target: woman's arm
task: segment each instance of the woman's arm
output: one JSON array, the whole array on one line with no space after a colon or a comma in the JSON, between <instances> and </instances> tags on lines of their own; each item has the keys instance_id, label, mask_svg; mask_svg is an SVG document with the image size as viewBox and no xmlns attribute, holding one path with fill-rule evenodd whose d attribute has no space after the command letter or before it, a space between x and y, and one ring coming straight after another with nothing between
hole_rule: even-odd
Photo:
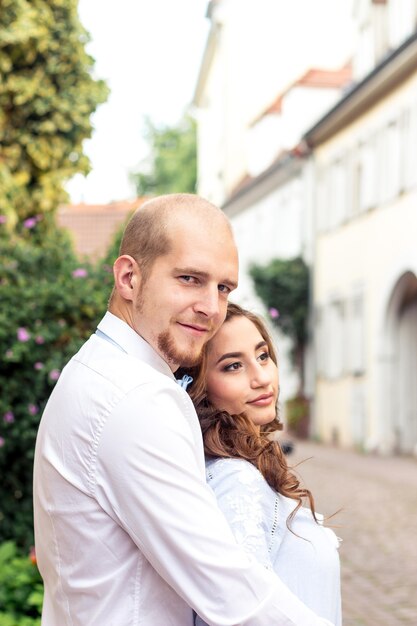
<instances>
[{"instance_id":1,"label":"woman's arm","mask_svg":"<svg viewBox=\"0 0 417 626\"><path fill-rule=\"evenodd\" d=\"M238 544L252 557L269 569L273 569L270 556L272 547L278 539L275 535L277 508L277 495L254 466L245 460L235 459L220 459L208 464L207 471L207 479L215 494L219 506L225 516ZM200 617L196 615L195 626L208 626Z\"/></svg>"},{"instance_id":2,"label":"woman's arm","mask_svg":"<svg viewBox=\"0 0 417 626\"><path fill-rule=\"evenodd\" d=\"M275 534L277 510L277 494L268 484L260 472L250 463L242 459L220 459L208 465L207 472L208 483L215 493L217 502L228 522L237 541L245 551L268 569L273 569L270 556L272 547L276 540Z\"/></svg>"}]
</instances>

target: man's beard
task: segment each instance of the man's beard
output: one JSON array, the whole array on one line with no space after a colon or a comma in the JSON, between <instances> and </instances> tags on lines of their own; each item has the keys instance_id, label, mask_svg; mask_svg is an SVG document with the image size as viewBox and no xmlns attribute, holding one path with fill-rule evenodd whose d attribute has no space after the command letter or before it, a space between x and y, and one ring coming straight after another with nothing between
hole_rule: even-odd
<instances>
[{"instance_id":1,"label":"man's beard","mask_svg":"<svg viewBox=\"0 0 417 626\"><path fill-rule=\"evenodd\" d=\"M202 348L197 352L192 352L188 349L187 351L179 349L174 340L170 334L169 330L165 330L158 335L157 342L159 351L163 355L165 360L183 367L192 367L198 364L201 358Z\"/></svg>"},{"instance_id":2,"label":"man's beard","mask_svg":"<svg viewBox=\"0 0 417 626\"><path fill-rule=\"evenodd\" d=\"M179 349L170 333L169 329L161 332L157 337L157 345L159 352L166 362L185 367L192 367L198 364L201 360L202 348L197 352L192 352L189 350L183 350ZM138 294L135 306L137 313L141 314L144 306L144 288L145 284L144 283Z\"/></svg>"}]
</instances>

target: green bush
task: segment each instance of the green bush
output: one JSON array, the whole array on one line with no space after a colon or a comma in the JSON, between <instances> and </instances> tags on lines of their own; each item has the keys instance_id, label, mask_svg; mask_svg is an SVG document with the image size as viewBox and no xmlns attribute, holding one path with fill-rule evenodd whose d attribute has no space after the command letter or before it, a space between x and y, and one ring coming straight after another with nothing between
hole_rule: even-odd
<instances>
[{"instance_id":1,"label":"green bush","mask_svg":"<svg viewBox=\"0 0 417 626\"><path fill-rule=\"evenodd\" d=\"M308 337L309 287L309 268L301 257L296 257L291 259L274 259L264 266L253 264L250 269L250 274L253 280L256 292L268 310L272 323L292 340L291 357L299 375L299 390L297 396L301 396L304 385L304 352Z\"/></svg>"},{"instance_id":2,"label":"green bush","mask_svg":"<svg viewBox=\"0 0 417 626\"><path fill-rule=\"evenodd\" d=\"M43 595L43 587L41 578L33 555L19 556L16 546L13 542L7 542L0 545L0 626L40 626Z\"/></svg>"},{"instance_id":3,"label":"green bush","mask_svg":"<svg viewBox=\"0 0 417 626\"><path fill-rule=\"evenodd\" d=\"M66 234L49 224L47 229L43 220L25 220L24 236L2 234L0 225L0 363L0 474L2 478L0 485L0 542L12 539L22 548L26 549L33 544L32 484L34 447L39 420L47 400L63 366L92 332L105 310L113 281L110 267L95 267L77 260Z\"/></svg>"},{"instance_id":4,"label":"green bush","mask_svg":"<svg viewBox=\"0 0 417 626\"><path fill-rule=\"evenodd\" d=\"M250 269L250 274L254 282L255 290L269 311L273 323L294 340L296 346L303 346L307 340L307 324L309 300L309 269L301 257L291 259L274 259L265 266L253 264Z\"/></svg>"}]
</instances>

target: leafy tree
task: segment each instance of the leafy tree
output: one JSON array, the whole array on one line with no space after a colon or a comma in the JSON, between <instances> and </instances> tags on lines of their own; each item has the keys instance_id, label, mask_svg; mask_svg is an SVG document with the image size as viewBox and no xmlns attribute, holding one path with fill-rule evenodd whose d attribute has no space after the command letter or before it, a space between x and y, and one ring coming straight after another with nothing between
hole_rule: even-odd
<instances>
[{"instance_id":1,"label":"leafy tree","mask_svg":"<svg viewBox=\"0 0 417 626\"><path fill-rule=\"evenodd\" d=\"M185 116L178 125L172 127L166 126L157 127L148 117L146 121L145 137L150 145L150 156L144 163L144 170L132 175L132 179L136 186L138 195L155 195L178 192L188 193L194 193L196 188L196 124L191 117Z\"/></svg>"},{"instance_id":2,"label":"leafy tree","mask_svg":"<svg viewBox=\"0 0 417 626\"><path fill-rule=\"evenodd\" d=\"M303 393L304 383L304 356L307 339L307 327L309 296L309 270L302 258L298 257L289 260L275 259L265 266L253 265L250 269L256 292L268 310L271 320L285 334L291 338L293 342L292 356L299 375L299 389L295 396L286 402L286 418L289 429L302 439L309 436L309 401Z\"/></svg>"},{"instance_id":3,"label":"leafy tree","mask_svg":"<svg viewBox=\"0 0 417 626\"><path fill-rule=\"evenodd\" d=\"M309 273L308 268L300 256L289 260L275 259L265 266L253 265L250 269L250 274L254 282L255 290L269 311L272 322L293 340L293 359L299 370L300 378L302 382L304 349L307 341L307 325L309 298Z\"/></svg>"},{"instance_id":4,"label":"leafy tree","mask_svg":"<svg viewBox=\"0 0 417 626\"><path fill-rule=\"evenodd\" d=\"M78 0L0 0L0 212L2 220L10 230L33 216L53 212L60 203L68 200L62 184L77 172L88 173L89 162L82 149L82 141L91 135L92 129L90 117L99 103L105 101L108 91L103 81L92 78L93 59L84 51L89 38L79 21L77 11ZM44 220L43 225L47 225L50 220Z\"/></svg>"}]
</instances>

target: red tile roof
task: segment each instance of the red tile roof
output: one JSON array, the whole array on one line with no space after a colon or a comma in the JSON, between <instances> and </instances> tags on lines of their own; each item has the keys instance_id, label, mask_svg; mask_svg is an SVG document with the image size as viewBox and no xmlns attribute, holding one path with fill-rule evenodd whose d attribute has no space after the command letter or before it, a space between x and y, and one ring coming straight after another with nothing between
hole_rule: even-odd
<instances>
[{"instance_id":1,"label":"red tile roof","mask_svg":"<svg viewBox=\"0 0 417 626\"><path fill-rule=\"evenodd\" d=\"M132 212L144 202L147 198L138 198L134 200L115 202L103 205L91 205L82 203L74 205L64 205L59 208L57 214L57 220L59 225L69 230L72 236L77 254L86 255L94 260L104 256L116 233L124 224Z\"/></svg>"},{"instance_id":2,"label":"red tile roof","mask_svg":"<svg viewBox=\"0 0 417 626\"><path fill-rule=\"evenodd\" d=\"M337 70L325 70L314 68L309 70L299 79L295 83L295 85L302 85L310 87L335 88L339 88L344 86L352 80L352 67L350 63Z\"/></svg>"},{"instance_id":3,"label":"red tile roof","mask_svg":"<svg viewBox=\"0 0 417 626\"><path fill-rule=\"evenodd\" d=\"M312 68L292 83L281 93L277 97L252 123L252 125L256 124L259 120L268 115L281 112L283 97L292 89L300 85L313 88L342 88L352 81L352 65L350 61L343 67L337 70L325 70L317 68Z\"/></svg>"}]
</instances>

